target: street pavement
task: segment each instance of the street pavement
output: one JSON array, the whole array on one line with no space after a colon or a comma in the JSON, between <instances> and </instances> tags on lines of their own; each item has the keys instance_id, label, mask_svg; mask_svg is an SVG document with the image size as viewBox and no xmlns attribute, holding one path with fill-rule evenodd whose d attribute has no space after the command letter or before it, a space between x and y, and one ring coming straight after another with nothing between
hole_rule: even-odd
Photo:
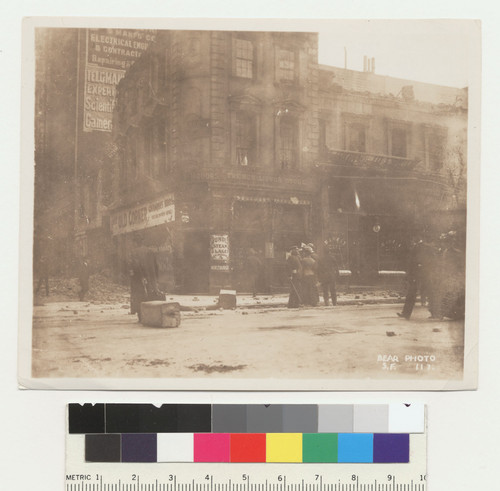
<instances>
[{"instance_id":1,"label":"street pavement","mask_svg":"<svg viewBox=\"0 0 500 491\"><path fill-rule=\"evenodd\" d=\"M289 309L279 306L252 304L232 310L202 310L182 312L182 322L179 328L157 328L143 326L131 315L127 304L99 304L80 302L49 303L34 308L33 327L33 377L131 377L189 378L194 377L229 378L351 378L436 379L440 380L459 379L463 370L463 322L430 320L428 310L418 305L411 319L407 321L396 317L402 304L373 303L361 297L335 307ZM201 300L191 296L191 303L202 304Z\"/></svg>"}]
</instances>

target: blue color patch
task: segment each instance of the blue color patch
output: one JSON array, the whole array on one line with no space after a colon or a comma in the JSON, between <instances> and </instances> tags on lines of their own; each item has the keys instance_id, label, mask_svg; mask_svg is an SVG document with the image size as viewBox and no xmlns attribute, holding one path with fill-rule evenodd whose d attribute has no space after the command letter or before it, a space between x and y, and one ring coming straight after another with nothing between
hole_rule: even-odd
<instances>
[{"instance_id":1,"label":"blue color patch","mask_svg":"<svg viewBox=\"0 0 500 491\"><path fill-rule=\"evenodd\" d=\"M357 433L359 434L338 433L338 463L373 463L373 433Z\"/></svg>"}]
</instances>

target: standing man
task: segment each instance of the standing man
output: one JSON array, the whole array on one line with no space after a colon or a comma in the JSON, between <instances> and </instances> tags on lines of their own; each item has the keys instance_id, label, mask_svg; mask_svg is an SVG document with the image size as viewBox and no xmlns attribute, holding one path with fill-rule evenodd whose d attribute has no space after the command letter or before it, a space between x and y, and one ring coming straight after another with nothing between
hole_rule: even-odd
<instances>
[{"instance_id":1,"label":"standing man","mask_svg":"<svg viewBox=\"0 0 500 491\"><path fill-rule=\"evenodd\" d=\"M257 295L258 288L258 284L261 274L262 267L262 263L256 252L252 247L248 251L248 256L246 262L246 269L252 290L252 296L255 298Z\"/></svg>"},{"instance_id":2,"label":"standing man","mask_svg":"<svg viewBox=\"0 0 500 491\"><path fill-rule=\"evenodd\" d=\"M323 295L325 306L329 306L329 298L331 297L333 307L337 305L337 301L336 282L339 275L339 269L338 264L335 258L333 249L329 247L324 254L320 258L318 264L318 277L322 287Z\"/></svg>"},{"instance_id":3,"label":"standing man","mask_svg":"<svg viewBox=\"0 0 500 491\"><path fill-rule=\"evenodd\" d=\"M397 313L398 316L405 319L410 319L416 301L417 293L421 288L422 280L422 257L423 241L419 239L414 245L410 251L407 270L407 274L408 288L404 306L402 312Z\"/></svg>"},{"instance_id":4,"label":"standing man","mask_svg":"<svg viewBox=\"0 0 500 491\"><path fill-rule=\"evenodd\" d=\"M290 283L290 292L288 304L288 308L298 308L302 303L302 293L301 282L302 270L301 261L299 255L298 247L294 246L290 251L290 255L287 259L286 264L287 271Z\"/></svg>"},{"instance_id":5,"label":"standing man","mask_svg":"<svg viewBox=\"0 0 500 491\"><path fill-rule=\"evenodd\" d=\"M317 263L319 260L319 256L316 252L314 244L310 243L306 245L311 251L311 255L312 259L314 259Z\"/></svg>"},{"instance_id":6,"label":"standing man","mask_svg":"<svg viewBox=\"0 0 500 491\"><path fill-rule=\"evenodd\" d=\"M137 314L139 322L141 322L141 303L148 301L148 293L146 287L147 284L146 273L144 265L144 253L143 255L138 247L131 253L130 264L130 270L129 268L131 284L130 285L131 289L130 296L130 314Z\"/></svg>"},{"instance_id":7,"label":"standing man","mask_svg":"<svg viewBox=\"0 0 500 491\"><path fill-rule=\"evenodd\" d=\"M80 291L79 294L80 301L83 301L85 296L89 289L89 267L87 258L82 258L80 265L79 272Z\"/></svg>"}]
</instances>

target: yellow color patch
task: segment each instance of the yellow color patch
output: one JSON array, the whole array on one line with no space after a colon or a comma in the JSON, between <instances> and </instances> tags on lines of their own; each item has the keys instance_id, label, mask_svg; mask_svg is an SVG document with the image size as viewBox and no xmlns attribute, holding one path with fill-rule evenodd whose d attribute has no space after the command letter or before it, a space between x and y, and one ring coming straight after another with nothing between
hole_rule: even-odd
<instances>
[{"instance_id":1,"label":"yellow color patch","mask_svg":"<svg viewBox=\"0 0 500 491\"><path fill-rule=\"evenodd\" d=\"M266 436L266 462L302 462L302 433L268 433Z\"/></svg>"}]
</instances>

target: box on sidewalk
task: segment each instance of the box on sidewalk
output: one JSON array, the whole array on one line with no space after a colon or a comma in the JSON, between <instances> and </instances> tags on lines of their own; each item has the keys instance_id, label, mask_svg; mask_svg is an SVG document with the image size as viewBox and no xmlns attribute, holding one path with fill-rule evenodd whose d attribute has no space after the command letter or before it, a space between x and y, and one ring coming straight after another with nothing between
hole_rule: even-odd
<instances>
[{"instance_id":1,"label":"box on sidewalk","mask_svg":"<svg viewBox=\"0 0 500 491\"><path fill-rule=\"evenodd\" d=\"M218 306L219 308L228 309L232 309L236 308L236 290L220 290L219 297Z\"/></svg>"},{"instance_id":2,"label":"box on sidewalk","mask_svg":"<svg viewBox=\"0 0 500 491\"><path fill-rule=\"evenodd\" d=\"M180 326L181 321L180 308L180 304L177 302L153 301L141 302L141 323L147 326L171 328Z\"/></svg>"}]
</instances>

